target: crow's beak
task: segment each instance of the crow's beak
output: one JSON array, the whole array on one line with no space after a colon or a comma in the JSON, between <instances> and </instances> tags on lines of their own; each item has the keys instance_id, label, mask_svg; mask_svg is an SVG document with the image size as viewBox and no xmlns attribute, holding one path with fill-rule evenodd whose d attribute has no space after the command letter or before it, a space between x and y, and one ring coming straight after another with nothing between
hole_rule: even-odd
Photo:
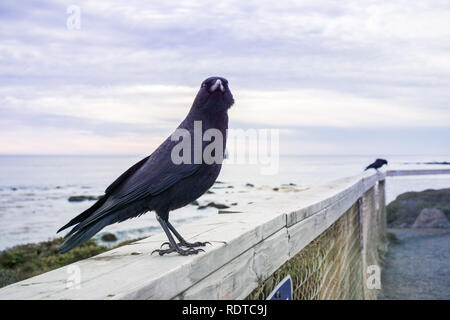
<instances>
[{"instance_id":1,"label":"crow's beak","mask_svg":"<svg viewBox=\"0 0 450 320\"><path fill-rule=\"evenodd\" d=\"M217 79L215 83L210 87L210 92L214 92L215 91L219 88L220 88L221 92L224 92L224 87L221 80L219 79Z\"/></svg>"}]
</instances>

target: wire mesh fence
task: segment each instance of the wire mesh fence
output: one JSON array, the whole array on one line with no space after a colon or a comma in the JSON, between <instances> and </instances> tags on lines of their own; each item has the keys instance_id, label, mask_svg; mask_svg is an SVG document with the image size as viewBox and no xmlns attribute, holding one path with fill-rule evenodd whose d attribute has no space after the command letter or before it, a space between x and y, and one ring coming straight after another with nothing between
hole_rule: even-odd
<instances>
[{"instance_id":1,"label":"wire mesh fence","mask_svg":"<svg viewBox=\"0 0 450 320\"><path fill-rule=\"evenodd\" d=\"M275 286L287 275L291 276L293 288L293 299L310 300L321 299L376 299L377 290L368 290L365 284L367 277L366 270L368 265L379 264L385 245L385 228L384 183L367 191L365 195L348 210L334 223L296 255L289 260L273 274L256 288L247 298L252 300L257 299L266 299Z\"/></svg>"}]
</instances>

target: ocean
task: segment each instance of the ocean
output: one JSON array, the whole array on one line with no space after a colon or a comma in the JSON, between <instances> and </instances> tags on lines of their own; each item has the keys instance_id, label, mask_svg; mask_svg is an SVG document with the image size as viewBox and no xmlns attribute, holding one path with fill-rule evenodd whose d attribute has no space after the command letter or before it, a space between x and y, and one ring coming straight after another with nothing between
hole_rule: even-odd
<instances>
[{"instance_id":1,"label":"ocean","mask_svg":"<svg viewBox=\"0 0 450 320\"><path fill-rule=\"evenodd\" d=\"M77 195L88 195L97 196L102 194L107 186L124 171L144 156L24 156L2 155L0 161L0 250L22 244L47 240L60 236L56 231L75 216L93 204L93 201L70 202L67 198ZM238 188L250 183L256 186L276 187L285 184L293 183L300 187L313 187L340 178L357 174L378 156L323 156L305 155L303 156L286 156L280 157L276 174L265 175L262 164L245 165L224 163L223 168L218 180L228 185ZM450 188L450 175L425 176L389 178L387 185L387 202L394 200L397 195L407 191L419 191L427 189ZM161 230L152 212L138 218L112 225L104 229L95 237L99 242L102 235L107 232L114 233L120 241L148 236ZM385 156L389 161L389 169L450 168L450 166L426 164L424 162L435 162L450 161L450 156L431 156L427 155L397 156ZM200 211L192 204L171 213L170 218L175 226L185 222L217 214L217 209L211 207Z\"/></svg>"}]
</instances>

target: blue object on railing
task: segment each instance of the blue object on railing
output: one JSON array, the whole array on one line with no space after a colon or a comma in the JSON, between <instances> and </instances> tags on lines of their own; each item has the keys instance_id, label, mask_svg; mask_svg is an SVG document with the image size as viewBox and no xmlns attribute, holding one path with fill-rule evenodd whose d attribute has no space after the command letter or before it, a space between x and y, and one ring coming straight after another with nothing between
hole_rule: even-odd
<instances>
[{"instance_id":1,"label":"blue object on railing","mask_svg":"<svg viewBox=\"0 0 450 320\"><path fill-rule=\"evenodd\" d=\"M292 294L292 281L290 276L288 275L283 279L269 295L267 299L268 300L291 300L293 299Z\"/></svg>"}]
</instances>

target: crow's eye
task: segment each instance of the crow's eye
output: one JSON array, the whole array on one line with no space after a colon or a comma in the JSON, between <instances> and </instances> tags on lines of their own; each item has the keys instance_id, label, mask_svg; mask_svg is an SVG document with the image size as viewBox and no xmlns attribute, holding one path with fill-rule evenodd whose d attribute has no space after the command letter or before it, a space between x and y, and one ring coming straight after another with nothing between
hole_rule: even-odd
<instances>
[{"instance_id":1,"label":"crow's eye","mask_svg":"<svg viewBox=\"0 0 450 320\"><path fill-rule=\"evenodd\" d=\"M202 87L206 87L207 85L208 84L204 83L200 86Z\"/></svg>"}]
</instances>

